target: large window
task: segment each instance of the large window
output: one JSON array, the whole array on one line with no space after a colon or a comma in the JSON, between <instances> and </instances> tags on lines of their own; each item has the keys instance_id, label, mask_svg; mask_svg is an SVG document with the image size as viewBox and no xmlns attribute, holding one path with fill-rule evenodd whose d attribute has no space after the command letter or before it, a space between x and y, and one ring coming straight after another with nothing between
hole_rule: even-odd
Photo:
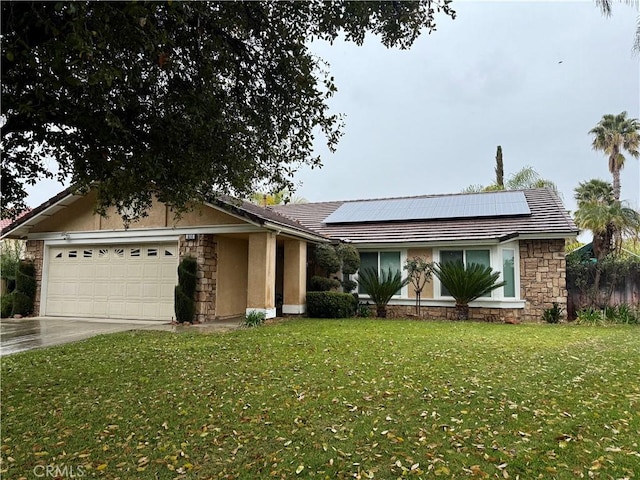
<instances>
[{"instance_id":1,"label":"large window","mask_svg":"<svg viewBox=\"0 0 640 480\"><path fill-rule=\"evenodd\" d=\"M379 252L360 252L360 269L362 270L370 267L375 269L379 275L383 272L387 272L390 269L392 273L398 272L402 273L401 262L401 255L399 251L383 251ZM364 293L359 286L358 293Z\"/></svg>"},{"instance_id":2,"label":"large window","mask_svg":"<svg viewBox=\"0 0 640 480\"><path fill-rule=\"evenodd\" d=\"M490 261L490 251L487 249L460 249L456 250L440 250L440 263L445 263L449 262L460 261L468 266L474 263L486 266L491 266ZM440 292L441 296L451 296L451 295L447 288L440 284ZM484 297L491 297L490 293L483 296Z\"/></svg>"}]
</instances>

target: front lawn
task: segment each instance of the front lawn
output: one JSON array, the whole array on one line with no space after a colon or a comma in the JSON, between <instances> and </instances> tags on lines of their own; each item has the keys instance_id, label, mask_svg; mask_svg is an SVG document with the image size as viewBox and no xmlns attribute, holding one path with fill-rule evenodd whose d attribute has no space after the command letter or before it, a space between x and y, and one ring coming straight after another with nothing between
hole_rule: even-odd
<instances>
[{"instance_id":1,"label":"front lawn","mask_svg":"<svg viewBox=\"0 0 640 480\"><path fill-rule=\"evenodd\" d=\"M640 330L636 327L600 327L366 320L293 320L276 325L213 335L136 332L100 336L81 342L2 358L2 478L35 478L49 469L77 477L130 478L382 478L559 478L636 479L640 473Z\"/></svg>"}]
</instances>

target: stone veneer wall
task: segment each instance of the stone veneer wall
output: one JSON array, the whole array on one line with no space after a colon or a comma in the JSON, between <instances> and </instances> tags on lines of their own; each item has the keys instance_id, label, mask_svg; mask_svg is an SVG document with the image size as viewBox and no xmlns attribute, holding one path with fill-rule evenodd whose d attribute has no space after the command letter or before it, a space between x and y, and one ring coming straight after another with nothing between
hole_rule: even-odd
<instances>
[{"instance_id":1,"label":"stone veneer wall","mask_svg":"<svg viewBox=\"0 0 640 480\"><path fill-rule=\"evenodd\" d=\"M26 242L25 253L26 258L33 260L35 268L36 290L33 308L33 315L37 316L40 315L40 305L42 281L44 250L44 240L29 240Z\"/></svg>"},{"instance_id":2,"label":"stone veneer wall","mask_svg":"<svg viewBox=\"0 0 640 480\"><path fill-rule=\"evenodd\" d=\"M520 297L526 300L525 309L509 309L474 307L470 308L470 320L509 322L526 321L541 321L544 310L551 307L555 301L566 311L567 304L565 242L562 238L552 240L520 240ZM433 307L421 306L420 318L427 319L455 319L455 307ZM387 318L398 318L417 317L415 310L415 305L387 305ZM371 314L375 316L375 306L371 305Z\"/></svg>"},{"instance_id":3,"label":"stone veneer wall","mask_svg":"<svg viewBox=\"0 0 640 480\"><path fill-rule=\"evenodd\" d=\"M209 234L198 234L195 240L186 240L185 236L181 235L179 241L179 255L181 259L185 256L190 255L197 259L198 267L196 293L196 321L201 322L206 322L214 319L216 312L217 259L217 243L213 235Z\"/></svg>"},{"instance_id":4,"label":"stone veneer wall","mask_svg":"<svg viewBox=\"0 0 640 480\"><path fill-rule=\"evenodd\" d=\"M527 302L522 319L526 321L539 321L545 309L551 308L555 301L566 311L567 303L566 274L565 245L564 239L557 239L553 240L520 240L520 258L521 298L526 299Z\"/></svg>"}]
</instances>

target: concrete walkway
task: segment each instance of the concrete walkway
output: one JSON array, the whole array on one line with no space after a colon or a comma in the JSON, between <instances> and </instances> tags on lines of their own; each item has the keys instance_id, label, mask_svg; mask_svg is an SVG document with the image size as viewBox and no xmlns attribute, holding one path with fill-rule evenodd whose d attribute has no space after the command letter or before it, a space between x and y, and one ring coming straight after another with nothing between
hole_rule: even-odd
<instances>
[{"instance_id":1,"label":"concrete walkway","mask_svg":"<svg viewBox=\"0 0 640 480\"><path fill-rule=\"evenodd\" d=\"M133 330L160 330L177 332L190 331L196 331L207 333L232 330L240 327L240 320L220 321L190 326L175 325L153 321L102 319L43 317L34 318L4 319L0 320L0 356L6 355L38 348L72 342L88 338L96 335Z\"/></svg>"}]
</instances>

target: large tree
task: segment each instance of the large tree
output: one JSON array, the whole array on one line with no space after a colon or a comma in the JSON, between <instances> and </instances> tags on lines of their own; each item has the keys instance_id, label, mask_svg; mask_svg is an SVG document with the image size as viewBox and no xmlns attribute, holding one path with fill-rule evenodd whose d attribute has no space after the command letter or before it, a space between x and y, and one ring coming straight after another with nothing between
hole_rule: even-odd
<instances>
[{"instance_id":1,"label":"large tree","mask_svg":"<svg viewBox=\"0 0 640 480\"><path fill-rule=\"evenodd\" d=\"M608 254L614 252L619 253L625 236L637 236L640 229L640 213L615 199L614 190L611 184L597 179L581 182L575 190L575 197L578 206L575 216L576 224L581 228L591 230L593 237L593 248L595 257L600 261Z\"/></svg>"},{"instance_id":2,"label":"large tree","mask_svg":"<svg viewBox=\"0 0 640 480\"><path fill-rule=\"evenodd\" d=\"M329 111L327 102L337 88L324 63L308 50L310 40L335 40L339 35L360 45L368 34L373 34L387 47L409 48L421 33L434 31L436 12L455 17L449 0L429 0L406 2L297 1L293 2L1 2L2 70L2 217L24 208L25 187L55 173L81 188L98 186L98 212L113 204L121 211L139 213L149 206L153 196L178 209L220 191L245 196L267 184L272 189L292 188L292 174L302 165L320 166L320 158L312 156L314 135L321 133L332 150L340 137L341 118Z\"/></svg>"},{"instance_id":3,"label":"large tree","mask_svg":"<svg viewBox=\"0 0 640 480\"><path fill-rule=\"evenodd\" d=\"M594 136L592 146L594 150L604 151L608 158L608 166L613 178L613 193L615 200L620 201L620 172L624 165L625 159L623 152L625 151L634 158L638 158L640 154L640 122L634 118L627 118L627 112L624 111L619 114L605 114L597 125L588 132Z\"/></svg>"}]
</instances>

